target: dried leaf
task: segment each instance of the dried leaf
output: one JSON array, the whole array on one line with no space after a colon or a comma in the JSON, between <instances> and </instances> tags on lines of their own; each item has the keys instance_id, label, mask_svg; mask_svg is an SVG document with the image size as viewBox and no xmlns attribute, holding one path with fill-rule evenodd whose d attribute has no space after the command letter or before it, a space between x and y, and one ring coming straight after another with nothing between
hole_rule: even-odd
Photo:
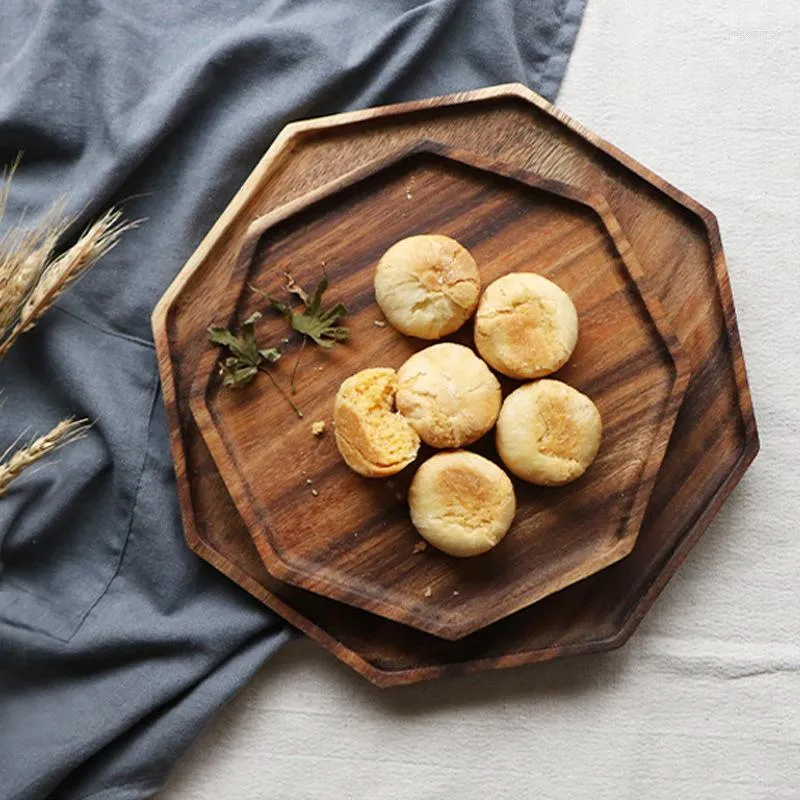
<instances>
[{"instance_id":1,"label":"dried leaf","mask_svg":"<svg viewBox=\"0 0 800 800\"><path fill-rule=\"evenodd\" d=\"M225 327L213 326L208 328L209 341L213 344L225 348L229 354L220 362L220 372L223 378L223 385L232 388L241 388L248 385L255 377L259 371L266 373L274 385L290 405L298 417L303 418L303 413L279 385L274 375L268 370L268 366L279 360L282 352L276 347L259 348L255 331L255 324L262 316L259 312L255 312L242 323L240 336L238 336Z\"/></svg>"},{"instance_id":2,"label":"dried leaf","mask_svg":"<svg viewBox=\"0 0 800 800\"><path fill-rule=\"evenodd\" d=\"M320 346L329 350L338 342L347 340L349 336L349 328L335 324L347 314L346 306L338 304L327 310L322 309L322 298L329 285L327 274L324 275L310 295L300 288L292 279L293 293L299 296L306 308L301 312L294 311L290 305L253 286L249 288L267 299L271 308L284 316L295 331L311 339Z\"/></svg>"},{"instance_id":3,"label":"dried leaf","mask_svg":"<svg viewBox=\"0 0 800 800\"><path fill-rule=\"evenodd\" d=\"M281 356L281 352L278 348L270 347L271 348L261 349L258 351L264 361L268 363L275 363Z\"/></svg>"},{"instance_id":4,"label":"dried leaf","mask_svg":"<svg viewBox=\"0 0 800 800\"><path fill-rule=\"evenodd\" d=\"M320 312L318 305L316 311L312 313L312 305L303 314L293 314L291 320L292 327L299 333L309 337L317 344L326 349L331 349L336 342L348 340L350 331L345 327L335 325L339 320L347 314L347 310L342 304L338 304L326 312Z\"/></svg>"},{"instance_id":5,"label":"dried leaf","mask_svg":"<svg viewBox=\"0 0 800 800\"><path fill-rule=\"evenodd\" d=\"M285 287L286 291L291 294L295 294L303 303L304 305L308 305L309 297L303 288L298 284L290 273L284 273L287 280Z\"/></svg>"},{"instance_id":6,"label":"dried leaf","mask_svg":"<svg viewBox=\"0 0 800 800\"><path fill-rule=\"evenodd\" d=\"M223 376L223 385L233 388L240 388L249 384L256 375L262 363L271 364L277 361L282 353L276 348L258 348L254 324L263 316L257 311L241 324L241 335L237 336L227 328L213 326L208 329L210 343L227 349L229 355L220 363L220 371Z\"/></svg>"}]
</instances>

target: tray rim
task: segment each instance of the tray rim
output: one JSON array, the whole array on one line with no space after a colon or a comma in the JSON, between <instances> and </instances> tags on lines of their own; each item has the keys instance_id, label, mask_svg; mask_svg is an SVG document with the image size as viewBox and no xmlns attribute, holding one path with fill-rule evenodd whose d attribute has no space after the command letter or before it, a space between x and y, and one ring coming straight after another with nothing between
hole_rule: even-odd
<instances>
[{"instance_id":1,"label":"tray rim","mask_svg":"<svg viewBox=\"0 0 800 800\"><path fill-rule=\"evenodd\" d=\"M216 370L219 360L215 347L200 357L190 393L190 408L201 435L266 569L275 579L451 641L459 640L537 602L623 559L634 547L690 376L689 362L656 293L647 288L648 281L620 225L603 196L548 179L532 171L515 169L498 159L488 159L477 154L429 140L422 140L389 156L373 160L253 220L243 236L231 275L222 296L228 300L221 315L229 324L239 304L258 243L269 230L314 205L417 156L432 156L519 183L526 187L572 201L590 212L601 224L644 311L655 329L653 335L665 349L664 361L670 374L670 384L659 419L653 424L647 457L640 467L625 526L615 542L587 570L585 562L548 583L543 591L528 593L528 599L517 603L496 603L493 614L482 618L451 616L440 618L409 611L401 604L385 600L378 591L374 596L365 596L342 581L320 577L286 560L275 546L268 526L253 509L256 498L232 448L220 430L222 424L213 408ZM218 306L208 321L215 320L220 311Z\"/></svg>"},{"instance_id":2,"label":"tray rim","mask_svg":"<svg viewBox=\"0 0 800 800\"><path fill-rule=\"evenodd\" d=\"M151 318L175 470L185 476L188 464L179 412L176 374L170 351L170 328L182 293L204 261L215 241L229 230L272 168L279 166L295 139L308 132L321 131L368 120L381 120L412 112L497 101L521 101L546 115L695 216L704 227L709 244L717 294L732 364L744 444L739 457L686 531L651 572L639 595L629 604L613 632L577 643L522 651L500 659L493 657L455 663L389 670L376 666L292 607L206 541L199 532L188 482L178 480L177 487L186 542L192 550L377 686L401 685L438 677L490 669L498 669L585 653L607 651L624 645L710 523L758 453L760 445L718 223L713 213L689 196L522 84L512 83L441 96L320 117L300 122L293 122L284 127L156 304Z\"/></svg>"}]
</instances>

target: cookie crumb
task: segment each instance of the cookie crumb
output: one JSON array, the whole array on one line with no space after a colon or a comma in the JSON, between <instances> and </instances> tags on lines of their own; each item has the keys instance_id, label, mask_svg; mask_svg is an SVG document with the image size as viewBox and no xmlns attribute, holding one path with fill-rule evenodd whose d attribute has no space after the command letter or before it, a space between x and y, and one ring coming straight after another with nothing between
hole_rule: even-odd
<instances>
[{"instance_id":1,"label":"cookie crumb","mask_svg":"<svg viewBox=\"0 0 800 800\"><path fill-rule=\"evenodd\" d=\"M417 554L423 552L427 549L428 544L424 541L419 541L414 545L413 550L413 554Z\"/></svg>"},{"instance_id":2,"label":"cookie crumb","mask_svg":"<svg viewBox=\"0 0 800 800\"><path fill-rule=\"evenodd\" d=\"M320 494L319 493L316 489L312 489L311 492L312 496L316 497Z\"/></svg>"},{"instance_id":3,"label":"cookie crumb","mask_svg":"<svg viewBox=\"0 0 800 800\"><path fill-rule=\"evenodd\" d=\"M424 591L424 593L423 593L425 597L431 597L432 593L432 589L429 585Z\"/></svg>"},{"instance_id":4,"label":"cookie crumb","mask_svg":"<svg viewBox=\"0 0 800 800\"><path fill-rule=\"evenodd\" d=\"M374 320L373 323L374 326L380 328L385 328L386 326L386 322L382 320Z\"/></svg>"},{"instance_id":5,"label":"cookie crumb","mask_svg":"<svg viewBox=\"0 0 800 800\"><path fill-rule=\"evenodd\" d=\"M326 427L325 421L320 420L312 423L311 428L311 433L316 437L320 437L324 434Z\"/></svg>"}]
</instances>

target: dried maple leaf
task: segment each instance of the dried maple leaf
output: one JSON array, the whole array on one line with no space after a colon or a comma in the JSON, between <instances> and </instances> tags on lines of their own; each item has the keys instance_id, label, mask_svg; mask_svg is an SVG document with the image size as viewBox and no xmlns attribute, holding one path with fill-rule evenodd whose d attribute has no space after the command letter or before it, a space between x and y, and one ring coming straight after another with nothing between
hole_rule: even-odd
<instances>
[{"instance_id":1,"label":"dried maple leaf","mask_svg":"<svg viewBox=\"0 0 800 800\"><path fill-rule=\"evenodd\" d=\"M259 312L255 312L242 323L240 336L233 333L227 328L214 326L208 328L209 339L211 343L226 349L229 354L220 362L220 371L223 377L223 385L232 388L241 388L249 384L259 371L264 372L287 401L298 416L302 418L302 412L280 386L268 367L278 361L282 352L276 347L259 348L255 331L255 324L262 316Z\"/></svg>"},{"instance_id":2,"label":"dried maple leaf","mask_svg":"<svg viewBox=\"0 0 800 800\"><path fill-rule=\"evenodd\" d=\"M286 289L300 298L305 308L301 311L296 311L287 303L267 294L258 288L251 286L253 290L266 298L272 308L280 313L286 318L293 330L311 339L320 346L329 350L338 342L347 340L349 336L348 327L336 325L347 313L346 307L340 303L326 310L322 308L322 297L329 285L327 274L325 274L310 295L297 285L291 277Z\"/></svg>"}]
</instances>

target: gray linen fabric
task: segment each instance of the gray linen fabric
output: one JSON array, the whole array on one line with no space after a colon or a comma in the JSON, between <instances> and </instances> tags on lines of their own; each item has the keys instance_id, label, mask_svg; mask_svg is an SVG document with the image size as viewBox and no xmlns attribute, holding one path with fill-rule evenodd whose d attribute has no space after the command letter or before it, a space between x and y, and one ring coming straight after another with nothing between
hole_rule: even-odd
<instances>
[{"instance_id":1,"label":"gray linen fabric","mask_svg":"<svg viewBox=\"0 0 800 800\"><path fill-rule=\"evenodd\" d=\"M5 446L25 427L43 432L65 415L87 416L97 422L88 438L61 451L58 461L22 478L0 505L0 800L150 797L201 726L290 635L279 619L188 551L183 541L149 322L156 301L282 126L293 119L511 81L523 81L551 99L559 88L586 0L175 0L3 0L0 4L0 164L25 151L5 223L36 218L57 195L68 192L81 227L100 209L124 200L127 215L148 220L70 292L35 330L23 337L0 367L0 439Z\"/></svg>"}]
</instances>

